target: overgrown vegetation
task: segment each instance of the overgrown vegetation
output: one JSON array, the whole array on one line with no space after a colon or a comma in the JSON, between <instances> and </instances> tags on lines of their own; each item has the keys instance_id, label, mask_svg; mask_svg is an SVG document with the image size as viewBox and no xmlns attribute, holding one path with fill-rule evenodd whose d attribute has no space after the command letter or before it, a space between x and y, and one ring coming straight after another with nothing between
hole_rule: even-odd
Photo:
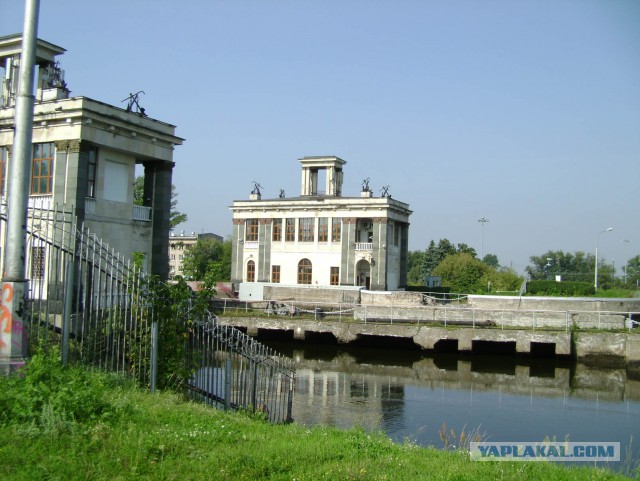
<instances>
[{"instance_id":1,"label":"overgrown vegetation","mask_svg":"<svg viewBox=\"0 0 640 481\"><path fill-rule=\"evenodd\" d=\"M510 268L500 265L498 258L493 254L487 254L480 260L474 249L463 243L455 245L447 239L440 239L437 244L432 240L425 251L412 251L408 253L408 285L425 288L425 280L427 276L436 276L441 278L442 285L450 288L452 292L483 294L518 293L524 279ZM595 257L591 254L579 251L574 253L550 250L541 255L530 257L530 264L525 270L529 279L540 283L530 282L527 294L569 296L591 296L596 294L593 288L589 291L586 286L595 284ZM598 297L632 297L637 290L640 282L640 256L634 256L623 267L624 276L616 278L614 265L601 258L598 259ZM542 283L546 280L556 284ZM616 295L606 291L617 291Z\"/></svg>"},{"instance_id":2,"label":"overgrown vegetation","mask_svg":"<svg viewBox=\"0 0 640 481\"><path fill-rule=\"evenodd\" d=\"M558 282L551 280L536 280L527 282L527 293L534 295L557 296L589 296L595 294L595 289L593 284L586 282L571 282L573 281Z\"/></svg>"},{"instance_id":3,"label":"overgrown vegetation","mask_svg":"<svg viewBox=\"0 0 640 481\"><path fill-rule=\"evenodd\" d=\"M294 424L274 426L242 413L225 413L205 406L189 403L172 393L149 394L138 389L122 378L77 367L62 367L56 355L35 355L19 376L0 377L0 457L0 479L9 481L51 479L78 480L284 480L519 480L626 480L621 474L587 467L571 468L545 463L471 462L463 450L453 449L453 437L458 444L462 436L447 431L445 438L450 449L444 451L407 444L394 444L382 434L368 433L361 429L343 430L323 427L309 428Z\"/></svg>"}]
</instances>

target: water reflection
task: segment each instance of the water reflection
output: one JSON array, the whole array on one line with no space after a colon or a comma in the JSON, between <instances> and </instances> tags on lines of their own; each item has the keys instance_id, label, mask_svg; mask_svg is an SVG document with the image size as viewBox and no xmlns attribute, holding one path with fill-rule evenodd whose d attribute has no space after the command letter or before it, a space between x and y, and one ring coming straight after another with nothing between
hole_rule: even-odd
<instances>
[{"instance_id":1,"label":"water reflection","mask_svg":"<svg viewBox=\"0 0 640 481\"><path fill-rule=\"evenodd\" d=\"M478 430L491 441L541 441L546 437L576 441L620 441L624 452L631 438L635 436L634 459L638 458L637 442L640 437L640 380L632 378L624 369L601 370L567 361L502 357L446 355L426 357L418 353L364 348L345 351L332 347L301 348L297 345L278 344L273 346L296 360L297 370L293 412L294 421L305 425L322 424L345 428L358 425L370 430L382 430L396 441L408 440L424 445L442 446L439 431L444 423L456 432Z\"/></svg>"}]
</instances>

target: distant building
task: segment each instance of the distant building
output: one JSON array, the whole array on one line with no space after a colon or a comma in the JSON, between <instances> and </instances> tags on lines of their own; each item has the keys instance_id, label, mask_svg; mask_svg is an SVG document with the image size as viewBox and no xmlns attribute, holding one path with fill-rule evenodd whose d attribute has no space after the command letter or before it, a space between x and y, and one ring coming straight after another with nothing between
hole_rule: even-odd
<instances>
[{"instance_id":1,"label":"distant building","mask_svg":"<svg viewBox=\"0 0 640 481\"><path fill-rule=\"evenodd\" d=\"M36 87L33 128L33 151L29 205L47 209L56 206L74 212L80 222L117 252L127 256L140 253L147 271L164 278L168 276L169 229L174 146L183 144L183 139L175 135L175 126L148 117L139 105L136 95L130 96L127 108L121 108L81 96L72 97L56 58L65 52L63 48L38 39L36 53ZM22 35L0 36L0 71L2 78L0 105L0 184L2 204L6 204L6 177L11 168L11 156L14 133L15 102L18 88L22 46ZM50 264L42 261L48 256L47 245L29 247L27 254L27 277L42 276L41 266ZM144 205L134 205L135 165L144 167ZM103 66L105 75L109 75L111 67Z\"/></svg>"},{"instance_id":2,"label":"distant building","mask_svg":"<svg viewBox=\"0 0 640 481\"><path fill-rule=\"evenodd\" d=\"M186 250L195 245L200 239L211 238L223 242L223 237L212 233L205 233L197 234L193 231L187 236L184 231L177 235L172 231L169 238L169 277L172 278L176 276L184 276L183 271L183 260Z\"/></svg>"},{"instance_id":3,"label":"distant building","mask_svg":"<svg viewBox=\"0 0 640 481\"><path fill-rule=\"evenodd\" d=\"M406 286L409 219L411 212L407 204L394 199L384 190L382 197L374 197L367 180L363 182L363 189L359 196L342 197L344 160L334 156L301 157L302 172L301 193L299 197L285 198L283 191L279 198L263 199L257 183L248 200L234 201L231 208L233 220L232 243L232 282L236 288L241 283L273 283L285 285L341 286L359 286L374 290L396 290Z\"/></svg>"}]
</instances>

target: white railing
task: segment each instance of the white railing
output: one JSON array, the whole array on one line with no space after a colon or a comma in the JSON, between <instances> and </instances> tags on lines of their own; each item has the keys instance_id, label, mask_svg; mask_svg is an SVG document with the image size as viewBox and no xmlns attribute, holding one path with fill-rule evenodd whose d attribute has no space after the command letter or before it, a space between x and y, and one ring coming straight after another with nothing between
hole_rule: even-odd
<instances>
[{"instance_id":1,"label":"white railing","mask_svg":"<svg viewBox=\"0 0 640 481\"><path fill-rule=\"evenodd\" d=\"M355 243L355 250L358 251L369 251L373 249L373 243L368 243L359 242Z\"/></svg>"},{"instance_id":2,"label":"white railing","mask_svg":"<svg viewBox=\"0 0 640 481\"><path fill-rule=\"evenodd\" d=\"M609 331L631 331L640 327L640 311L605 311L493 309L457 306L417 306L395 305L373 305L349 303L334 303L274 300L252 301L241 301L229 299L221 299L216 302L223 316L230 312L244 311L248 314L255 311L271 316L295 316L304 315L311 316L316 320L320 319L381 324L424 325L440 325L452 327L561 331L568 331L574 329L595 329Z\"/></svg>"},{"instance_id":3,"label":"white railing","mask_svg":"<svg viewBox=\"0 0 640 481\"><path fill-rule=\"evenodd\" d=\"M244 244L244 248L247 249L258 249L259 245L258 241L245 241Z\"/></svg>"},{"instance_id":4,"label":"white railing","mask_svg":"<svg viewBox=\"0 0 640 481\"><path fill-rule=\"evenodd\" d=\"M141 206L137 205L133 205L132 219L135 220L147 221L151 221L151 207Z\"/></svg>"}]
</instances>

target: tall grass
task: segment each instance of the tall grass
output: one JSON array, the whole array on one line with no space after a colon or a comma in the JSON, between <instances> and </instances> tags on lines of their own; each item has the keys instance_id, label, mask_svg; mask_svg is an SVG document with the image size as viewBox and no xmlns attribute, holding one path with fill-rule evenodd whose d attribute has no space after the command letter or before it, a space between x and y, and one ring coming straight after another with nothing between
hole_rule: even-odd
<instances>
[{"instance_id":1,"label":"tall grass","mask_svg":"<svg viewBox=\"0 0 640 481\"><path fill-rule=\"evenodd\" d=\"M124 379L75 367L63 368L54 357L38 354L18 377L0 378L0 480L25 480L350 480L610 480L625 479L622 475L595 468L571 468L542 463L470 462L465 452L457 449L444 451L407 444L394 444L384 435L359 429L344 431L327 427L306 428L297 424L272 425L241 413L228 413L188 402L171 393L149 394L138 389Z\"/></svg>"}]
</instances>

